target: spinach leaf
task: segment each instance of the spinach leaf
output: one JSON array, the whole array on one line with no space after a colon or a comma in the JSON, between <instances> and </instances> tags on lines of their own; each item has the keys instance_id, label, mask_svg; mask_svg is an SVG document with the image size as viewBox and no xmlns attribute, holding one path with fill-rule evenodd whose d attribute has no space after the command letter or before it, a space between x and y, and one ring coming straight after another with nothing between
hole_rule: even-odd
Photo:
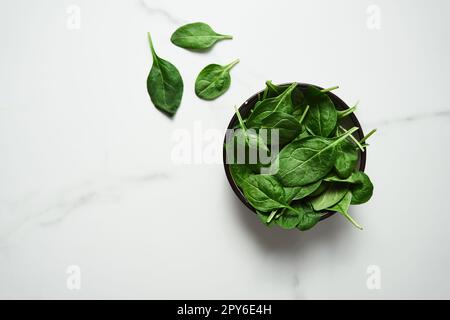
<instances>
[{"instance_id":1,"label":"spinach leaf","mask_svg":"<svg viewBox=\"0 0 450 320\"><path fill-rule=\"evenodd\" d=\"M229 166L231 175L233 179L236 183L238 187L242 188L243 184L244 186L245 181L252 173L251 169L248 166L240 164L230 164Z\"/></svg>"},{"instance_id":2,"label":"spinach leaf","mask_svg":"<svg viewBox=\"0 0 450 320\"><path fill-rule=\"evenodd\" d=\"M254 130L248 130L244 122L238 109L235 106L235 109L239 124L241 130L239 130L235 131L235 138L236 136L238 142L242 141L243 140L248 147L252 149L256 149L261 148L265 151L267 152L268 150L266 143L262 137ZM243 135L243 139L239 139L239 135Z\"/></svg>"},{"instance_id":3,"label":"spinach leaf","mask_svg":"<svg viewBox=\"0 0 450 320\"><path fill-rule=\"evenodd\" d=\"M337 120L337 113L334 105L328 95L324 93L316 87L310 86L305 93L305 103L310 106L310 110L306 116L304 122L307 128L315 135L324 137L328 137L332 133L336 126Z\"/></svg>"},{"instance_id":4,"label":"spinach leaf","mask_svg":"<svg viewBox=\"0 0 450 320\"><path fill-rule=\"evenodd\" d=\"M299 187L285 187L286 200L289 204L291 201L303 199L308 196L317 190L320 186L322 182L321 180L318 181L311 184Z\"/></svg>"},{"instance_id":5,"label":"spinach leaf","mask_svg":"<svg viewBox=\"0 0 450 320\"><path fill-rule=\"evenodd\" d=\"M283 185L290 187L301 186L316 182L328 174L334 166L335 158L335 147L348 137L352 133L358 129L353 127L348 132L336 139L332 139L319 137L311 137L294 141L283 148L278 155L279 169L277 175Z\"/></svg>"},{"instance_id":6,"label":"spinach leaf","mask_svg":"<svg viewBox=\"0 0 450 320\"><path fill-rule=\"evenodd\" d=\"M349 190L340 201L334 205L329 207L328 210L338 212L348 219L354 226L361 230L362 230L362 227L348 214L348 210L351 202L352 196L352 194Z\"/></svg>"},{"instance_id":7,"label":"spinach leaf","mask_svg":"<svg viewBox=\"0 0 450 320\"><path fill-rule=\"evenodd\" d=\"M266 87L261 96L259 96L259 100L264 100L270 98L276 97L280 95L287 89L288 89L289 85L279 85L273 84L271 80L267 80L269 81L266 81ZM303 94L301 88L297 85L291 94L291 98L293 103L294 108L298 108L300 107L303 100ZM292 115L296 116L295 115L300 111L294 110L294 111Z\"/></svg>"},{"instance_id":8,"label":"spinach leaf","mask_svg":"<svg viewBox=\"0 0 450 320\"><path fill-rule=\"evenodd\" d=\"M331 184L331 183L321 180L317 181L320 182L321 182L318 188L309 195L309 197L316 197L320 195L328 189Z\"/></svg>"},{"instance_id":9,"label":"spinach leaf","mask_svg":"<svg viewBox=\"0 0 450 320\"><path fill-rule=\"evenodd\" d=\"M183 91L183 81L179 72L175 66L169 62L159 57L155 52L150 34L148 32L148 37L153 60L153 64L147 79L147 89L152 102L156 108L170 116L173 116L176 112L181 102Z\"/></svg>"},{"instance_id":10,"label":"spinach leaf","mask_svg":"<svg viewBox=\"0 0 450 320\"><path fill-rule=\"evenodd\" d=\"M307 202L302 204L303 214L300 218L297 228L302 231L305 231L310 229L318 223L323 214L318 212L315 212L309 202Z\"/></svg>"},{"instance_id":11,"label":"spinach leaf","mask_svg":"<svg viewBox=\"0 0 450 320\"><path fill-rule=\"evenodd\" d=\"M325 179L326 181L335 182L347 183L351 184L350 188L352 195L351 204L361 204L367 202L371 197L373 193L373 185L368 176L364 172L358 171L359 172L354 172L351 176L346 179L341 179L337 177L330 177Z\"/></svg>"},{"instance_id":12,"label":"spinach leaf","mask_svg":"<svg viewBox=\"0 0 450 320\"><path fill-rule=\"evenodd\" d=\"M349 177L356 167L358 160L359 156L358 151L355 146L352 142L348 140L344 140L341 144L336 147L336 158L334 166L335 170L337 174L340 178L345 178Z\"/></svg>"},{"instance_id":13,"label":"spinach leaf","mask_svg":"<svg viewBox=\"0 0 450 320\"><path fill-rule=\"evenodd\" d=\"M277 144L282 145L294 139L300 132L301 128L297 120L291 115L283 112L275 111L266 117L262 119L259 128L268 130L267 136L268 140L267 144ZM272 141L270 131L277 128L279 136L278 135L279 141Z\"/></svg>"},{"instance_id":14,"label":"spinach leaf","mask_svg":"<svg viewBox=\"0 0 450 320\"><path fill-rule=\"evenodd\" d=\"M266 81L266 88L263 95L263 99L272 98L278 96L286 90L287 86L281 86L273 84L271 80L267 80L269 81Z\"/></svg>"},{"instance_id":15,"label":"spinach leaf","mask_svg":"<svg viewBox=\"0 0 450 320\"><path fill-rule=\"evenodd\" d=\"M183 48L190 49L199 50L203 50L208 48L215 44L217 41L225 39L232 39L233 37L229 35L224 35L216 33L207 23L197 22L184 25L179 28L172 34L171 38L171 42L176 45Z\"/></svg>"},{"instance_id":16,"label":"spinach leaf","mask_svg":"<svg viewBox=\"0 0 450 320\"><path fill-rule=\"evenodd\" d=\"M297 202L290 208L283 208L280 214L275 220L276 224L285 229L292 229L297 227L301 230L305 230L309 229L313 226L319 221L322 214L314 211L311 206L309 202Z\"/></svg>"},{"instance_id":17,"label":"spinach leaf","mask_svg":"<svg viewBox=\"0 0 450 320\"><path fill-rule=\"evenodd\" d=\"M283 188L279 184L273 177L266 175L254 175L248 166L236 164L231 164L230 169L231 175L239 188L240 187L246 198L255 209L259 216L266 221L269 216L268 212L275 209L284 207L285 200L285 196Z\"/></svg>"},{"instance_id":18,"label":"spinach leaf","mask_svg":"<svg viewBox=\"0 0 450 320\"><path fill-rule=\"evenodd\" d=\"M229 64L224 66L216 64L211 64L205 67L199 74L196 80L195 85L195 92L198 97L207 100L211 100L215 99L220 96L227 91L230 86L231 80L229 72L239 62L239 58Z\"/></svg>"},{"instance_id":19,"label":"spinach leaf","mask_svg":"<svg viewBox=\"0 0 450 320\"><path fill-rule=\"evenodd\" d=\"M292 114L294 109L291 97L291 94L297 85L297 83L294 83L288 87L282 94L278 96L273 98L269 98L262 101L257 102L252 112L246 122L249 127L258 127L263 119L268 116L272 113L277 111Z\"/></svg>"},{"instance_id":20,"label":"spinach leaf","mask_svg":"<svg viewBox=\"0 0 450 320\"><path fill-rule=\"evenodd\" d=\"M348 188L342 185L336 184L331 184L327 190L318 196L310 199L312 206L315 211L320 211L334 205L340 201L348 191Z\"/></svg>"},{"instance_id":21,"label":"spinach leaf","mask_svg":"<svg viewBox=\"0 0 450 320\"><path fill-rule=\"evenodd\" d=\"M286 207L285 196L284 190L280 183L272 176L268 175L251 175L245 179L242 188L242 190L246 198L253 207L257 210L264 212L272 211L272 210Z\"/></svg>"},{"instance_id":22,"label":"spinach leaf","mask_svg":"<svg viewBox=\"0 0 450 320\"><path fill-rule=\"evenodd\" d=\"M295 211L284 208L283 210L282 208L282 213L278 218L271 221L272 222L274 222L282 228L285 229L292 229L296 227L300 221L300 217L303 215L297 210ZM297 209L299 209L298 206Z\"/></svg>"}]
</instances>

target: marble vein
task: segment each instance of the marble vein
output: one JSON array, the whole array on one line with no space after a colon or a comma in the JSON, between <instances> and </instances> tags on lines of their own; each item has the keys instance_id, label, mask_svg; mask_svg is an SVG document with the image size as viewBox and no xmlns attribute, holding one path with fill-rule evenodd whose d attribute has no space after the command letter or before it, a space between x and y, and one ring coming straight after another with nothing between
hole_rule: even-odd
<instances>
[{"instance_id":1,"label":"marble vein","mask_svg":"<svg viewBox=\"0 0 450 320\"><path fill-rule=\"evenodd\" d=\"M141 0L140 3L150 15L159 15L163 17L171 23L177 25L181 25L187 23L186 20L180 18L172 14L164 8L151 6L145 1Z\"/></svg>"},{"instance_id":2,"label":"marble vein","mask_svg":"<svg viewBox=\"0 0 450 320\"><path fill-rule=\"evenodd\" d=\"M419 121L424 119L450 117L450 110L441 110L439 111L410 115L402 117L395 118L382 120L375 122L369 122L370 125L381 126L386 126L394 124L402 123L406 123Z\"/></svg>"},{"instance_id":3,"label":"marble vein","mask_svg":"<svg viewBox=\"0 0 450 320\"><path fill-rule=\"evenodd\" d=\"M61 222L70 215L88 206L96 203L116 201L120 198L121 191L127 190L170 178L168 174L164 172L149 173L139 174L85 181L77 184L56 190L47 194L43 193L33 195L32 199L28 196L20 201L14 202L21 205L8 205L8 210L15 215L25 214L22 219L9 228L0 235L0 242L5 241L23 227L28 224L36 223L41 226L50 226Z\"/></svg>"}]
</instances>

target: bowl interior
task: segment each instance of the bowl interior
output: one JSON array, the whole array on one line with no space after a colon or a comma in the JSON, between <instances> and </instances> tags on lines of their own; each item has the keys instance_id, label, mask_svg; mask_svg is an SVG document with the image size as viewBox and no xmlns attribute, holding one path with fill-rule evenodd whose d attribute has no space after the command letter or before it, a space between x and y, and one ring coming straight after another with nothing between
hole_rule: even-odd
<instances>
[{"instance_id":1,"label":"bowl interior","mask_svg":"<svg viewBox=\"0 0 450 320\"><path fill-rule=\"evenodd\" d=\"M228 180L234 192L241 201L252 211L256 214L256 211L250 203L246 199L239 187L236 184L231 175L229 164L226 163L226 152L224 147L223 158L224 168ZM347 129L354 127L360 128L352 134L357 140L361 140L365 136L358 120L354 113L352 113L341 122L342 126ZM264 91L263 89L248 99L240 106L239 111L243 118L246 118L258 100L258 98ZM334 104L337 110L344 110L349 109L349 106L337 96L331 92L327 92L328 95ZM364 152L359 151L359 157L357 165L360 171L364 171L365 167L367 150ZM239 122L235 113L229 124L227 129L234 129ZM321 220L328 218L336 212L329 211L322 216ZM307 88L311 84L302 83L297 84L303 89ZM281 86L289 86L291 83L283 84ZM313 85L319 89L323 89L323 88Z\"/></svg>"}]
</instances>

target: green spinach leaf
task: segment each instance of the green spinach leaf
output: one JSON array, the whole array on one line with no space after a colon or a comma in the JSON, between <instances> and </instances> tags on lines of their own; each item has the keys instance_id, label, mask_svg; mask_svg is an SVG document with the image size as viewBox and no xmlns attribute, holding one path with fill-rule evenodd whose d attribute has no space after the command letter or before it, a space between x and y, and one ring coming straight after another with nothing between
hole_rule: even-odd
<instances>
[{"instance_id":1,"label":"green spinach leaf","mask_svg":"<svg viewBox=\"0 0 450 320\"><path fill-rule=\"evenodd\" d=\"M309 202L306 202L301 204L303 210L303 214L300 218L298 225L297 223L297 228L302 231L305 231L310 229L318 223L323 214L319 212L315 212Z\"/></svg>"},{"instance_id":2,"label":"green spinach leaf","mask_svg":"<svg viewBox=\"0 0 450 320\"><path fill-rule=\"evenodd\" d=\"M320 184L318 188L309 195L310 199L312 197L316 197L320 195L328 189L331 184L331 183L321 180L319 180Z\"/></svg>"},{"instance_id":3,"label":"green spinach leaf","mask_svg":"<svg viewBox=\"0 0 450 320\"><path fill-rule=\"evenodd\" d=\"M273 98L269 98L262 101L257 102L253 110L249 117L246 121L247 127L258 127L263 119L273 113L277 111L292 114L294 109L291 97L291 94L297 85L297 83L294 83L288 87L282 94L278 96Z\"/></svg>"},{"instance_id":4,"label":"green spinach leaf","mask_svg":"<svg viewBox=\"0 0 450 320\"><path fill-rule=\"evenodd\" d=\"M311 137L294 141L283 148L278 155L278 161L279 169L277 175L284 186L293 187L306 185L317 181L324 177L330 172L334 165L335 159L335 147L348 137L352 133L358 129L353 128L337 139L333 139L318 137Z\"/></svg>"},{"instance_id":5,"label":"green spinach leaf","mask_svg":"<svg viewBox=\"0 0 450 320\"><path fill-rule=\"evenodd\" d=\"M232 39L233 37L229 35L225 35L216 33L207 23L197 22L184 25L179 28L172 34L171 38L171 42L176 45L180 47L188 49L201 50L207 49L213 45L218 41L226 39Z\"/></svg>"},{"instance_id":6,"label":"green spinach leaf","mask_svg":"<svg viewBox=\"0 0 450 320\"><path fill-rule=\"evenodd\" d=\"M286 207L285 195L284 190L280 183L272 176L268 175L251 175L245 179L242 188L242 190L246 198L255 209L264 212L268 212L280 208Z\"/></svg>"},{"instance_id":7,"label":"green spinach leaf","mask_svg":"<svg viewBox=\"0 0 450 320\"><path fill-rule=\"evenodd\" d=\"M156 108L170 116L174 115L180 105L183 93L183 81L179 72L175 66L169 62L159 57L155 52L150 34L148 32L148 37L153 60L153 64L147 79L147 89L152 102Z\"/></svg>"},{"instance_id":8,"label":"green spinach leaf","mask_svg":"<svg viewBox=\"0 0 450 320\"><path fill-rule=\"evenodd\" d=\"M362 230L362 227L348 214L348 210L351 203L352 195L352 194L349 190L340 201L334 205L329 207L328 210L338 212L348 219L355 227L361 230Z\"/></svg>"},{"instance_id":9,"label":"green spinach leaf","mask_svg":"<svg viewBox=\"0 0 450 320\"><path fill-rule=\"evenodd\" d=\"M337 113L335 107L333 103L326 93L324 93L319 89L315 87L309 86L305 93L305 103L310 106L310 110L306 116L304 122L307 128L314 134L318 136L327 137L332 133L336 126L337 120Z\"/></svg>"},{"instance_id":10,"label":"green spinach leaf","mask_svg":"<svg viewBox=\"0 0 450 320\"><path fill-rule=\"evenodd\" d=\"M235 132L235 136L238 142L240 141L244 141L247 146L251 149L256 149L261 148L265 151L268 152L268 148L264 139L260 136L256 130L248 130L244 122L238 109L235 106L235 109L239 124L241 130L236 130ZM239 135L243 135L242 139L240 139Z\"/></svg>"},{"instance_id":11,"label":"green spinach leaf","mask_svg":"<svg viewBox=\"0 0 450 320\"><path fill-rule=\"evenodd\" d=\"M290 208L283 208L279 216L275 219L275 223L279 226L284 229L292 229L297 228L301 230L307 230L314 226L321 218L322 214L313 210L309 202L297 202Z\"/></svg>"},{"instance_id":12,"label":"green spinach leaf","mask_svg":"<svg viewBox=\"0 0 450 320\"><path fill-rule=\"evenodd\" d=\"M216 64L211 64L205 67L199 74L196 80L195 85L195 92L198 97L207 100L211 100L215 99L220 96L227 91L230 86L231 80L230 74L230 70L239 62L239 58L229 64L224 66Z\"/></svg>"},{"instance_id":13,"label":"green spinach leaf","mask_svg":"<svg viewBox=\"0 0 450 320\"><path fill-rule=\"evenodd\" d=\"M336 147L336 158L334 166L336 172L340 178L345 178L349 177L356 167L358 161L359 155L358 150L352 142L347 139L342 142L341 144Z\"/></svg>"},{"instance_id":14,"label":"green spinach leaf","mask_svg":"<svg viewBox=\"0 0 450 320\"><path fill-rule=\"evenodd\" d=\"M270 114L266 117L262 119L260 124L259 129L267 129L267 144L272 145L272 144L283 145L289 142L295 138L300 132L301 128L298 122L292 115L282 112L277 111ZM278 130L278 141L271 141L271 132L272 128Z\"/></svg>"},{"instance_id":15,"label":"green spinach leaf","mask_svg":"<svg viewBox=\"0 0 450 320\"><path fill-rule=\"evenodd\" d=\"M273 84L271 80L267 80L269 81L266 81L266 87L264 91L262 99L272 98L278 96L284 92L286 90L287 86L281 86Z\"/></svg>"},{"instance_id":16,"label":"green spinach leaf","mask_svg":"<svg viewBox=\"0 0 450 320\"><path fill-rule=\"evenodd\" d=\"M252 173L251 169L247 166L242 164L229 164L230 172L233 179L236 183L238 187L242 188L243 184L244 185L245 181Z\"/></svg>"},{"instance_id":17,"label":"green spinach leaf","mask_svg":"<svg viewBox=\"0 0 450 320\"><path fill-rule=\"evenodd\" d=\"M310 195L317 190L320 186L322 182L321 180L318 181L311 184L299 187L285 187L285 189L286 199L289 204L292 201L299 200L304 198Z\"/></svg>"},{"instance_id":18,"label":"green spinach leaf","mask_svg":"<svg viewBox=\"0 0 450 320\"><path fill-rule=\"evenodd\" d=\"M348 191L348 190L345 186L337 184L331 184L327 190L318 196L310 199L312 206L315 211L320 211L332 206L340 201Z\"/></svg>"},{"instance_id":19,"label":"green spinach leaf","mask_svg":"<svg viewBox=\"0 0 450 320\"><path fill-rule=\"evenodd\" d=\"M351 184L350 189L352 193L352 197L351 204L361 204L367 202L371 197L373 193L373 185L370 179L364 172L358 171L359 172L354 172L351 176L346 179L342 179L337 177L329 177L324 180L332 182L338 182Z\"/></svg>"}]
</instances>

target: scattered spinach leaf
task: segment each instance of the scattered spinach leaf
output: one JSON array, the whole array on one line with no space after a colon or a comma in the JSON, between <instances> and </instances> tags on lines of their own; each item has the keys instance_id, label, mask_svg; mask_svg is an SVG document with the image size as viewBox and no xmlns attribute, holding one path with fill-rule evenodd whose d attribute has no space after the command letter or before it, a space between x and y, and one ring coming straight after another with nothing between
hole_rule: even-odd
<instances>
[{"instance_id":1,"label":"scattered spinach leaf","mask_svg":"<svg viewBox=\"0 0 450 320\"><path fill-rule=\"evenodd\" d=\"M147 79L147 89L152 102L155 106L157 108L170 116L174 115L180 105L183 93L183 81L179 72L175 66L169 62L161 58L156 54L150 34L148 32L148 38L153 59L153 64Z\"/></svg>"},{"instance_id":2,"label":"scattered spinach leaf","mask_svg":"<svg viewBox=\"0 0 450 320\"><path fill-rule=\"evenodd\" d=\"M211 64L205 67L199 74L196 80L195 85L195 92L198 97L207 100L212 100L217 98L227 91L230 86L231 80L230 74L230 70L239 62L239 58L229 64L224 66L216 64Z\"/></svg>"},{"instance_id":3,"label":"scattered spinach leaf","mask_svg":"<svg viewBox=\"0 0 450 320\"><path fill-rule=\"evenodd\" d=\"M230 39L234 38L230 35L225 35L217 33L211 28L208 24L200 22L192 23L180 27L172 34L171 38L171 42L176 45L180 47L188 49L201 50L207 49L213 45L218 41L226 39Z\"/></svg>"}]
</instances>

